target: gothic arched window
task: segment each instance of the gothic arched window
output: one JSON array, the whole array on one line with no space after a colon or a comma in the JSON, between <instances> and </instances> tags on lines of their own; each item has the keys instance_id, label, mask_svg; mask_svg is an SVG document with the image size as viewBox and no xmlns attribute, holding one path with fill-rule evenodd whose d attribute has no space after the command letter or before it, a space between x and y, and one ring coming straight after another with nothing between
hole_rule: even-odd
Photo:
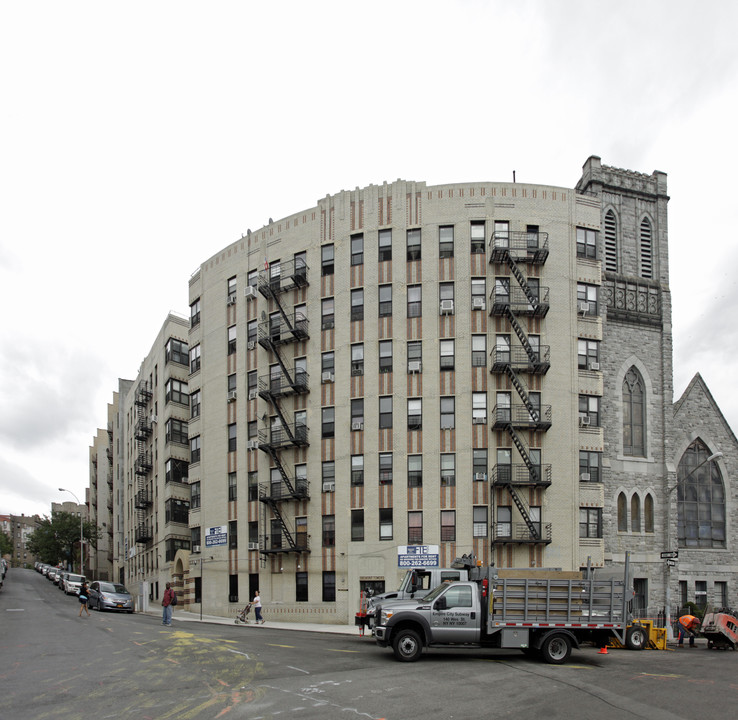
<instances>
[{"instance_id":1,"label":"gothic arched window","mask_svg":"<svg viewBox=\"0 0 738 720\"><path fill-rule=\"evenodd\" d=\"M627 500L624 493L621 492L618 497L617 504L618 526L618 532L627 532L628 527L627 516Z\"/></svg>"},{"instance_id":2,"label":"gothic arched window","mask_svg":"<svg viewBox=\"0 0 738 720\"><path fill-rule=\"evenodd\" d=\"M652 494L648 493L645 498L644 503L644 529L646 533L654 533L654 507Z\"/></svg>"},{"instance_id":3,"label":"gothic arched window","mask_svg":"<svg viewBox=\"0 0 738 720\"><path fill-rule=\"evenodd\" d=\"M646 433L645 410L645 389L643 380L636 367L631 367L626 374L622 386L623 408L623 451L625 455L645 457L646 453L645 440Z\"/></svg>"},{"instance_id":4,"label":"gothic arched window","mask_svg":"<svg viewBox=\"0 0 738 720\"><path fill-rule=\"evenodd\" d=\"M710 452L702 441L697 439L687 449L680 459L677 471L677 498L678 502L677 535L679 547L696 548L725 548L726 526L725 493L721 474L717 462L707 462Z\"/></svg>"},{"instance_id":5,"label":"gothic arched window","mask_svg":"<svg viewBox=\"0 0 738 720\"><path fill-rule=\"evenodd\" d=\"M631 499L631 532L641 532L641 508L639 495L636 492Z\"/></svg>"}]
</instances>

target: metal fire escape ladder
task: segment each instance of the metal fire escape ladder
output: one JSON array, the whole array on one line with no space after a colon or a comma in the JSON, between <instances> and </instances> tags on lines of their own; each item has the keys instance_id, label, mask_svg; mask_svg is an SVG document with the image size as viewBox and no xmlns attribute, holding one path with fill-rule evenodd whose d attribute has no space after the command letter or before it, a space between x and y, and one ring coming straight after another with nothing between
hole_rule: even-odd
<instances>
[{"instance_id":1,"label":"metal fire escape ladder","mask_svg":"<svg viewBox=\"0 0 738 720\"><path fill-rule=\"evenodd\" d=\"M534 293L527 282L526 278L508 251L504 256L505 261L510 268L512 273L517 280L531 306L537 309L541 303L538 295Z\"/></svg>"},{"instance_id":2,"label":"metal fire escape ladder","mask_svg":"<svg viewBox=\"0 0 738 720\"><path fill-rule=\"evenodd\" d=\"M504 370L505 374L509 377L511 383L518 393L529 413L532 420L537 423L540 418L540 413L537 407L532 403L524 385L510 365L505 365Z\"/></svg>"},{"instance_id":3,"label":"metal fire escape ladder","mask_svg":"<svg viewBox=\"0 0 738 720\"><path fill-rule=\"evenodd\" d=\"M281 511L276 501L269 496L265 496L262 500L272 511L275 517L279 522L282 531L282 535L285 539L290 549L299 553L300 549L298 547L292 532L289 528Z\"/></svg>"},{"instance_id":4,"label":"metal fire escape ladder","mask_svg":"<svg viewBox=\"0 0 738 720\"><path fill-rule=\"evenodd\" d=\"M508 304L505 310L505 314L509 321L516 335L520 341L528 357L531 364L535 364L539 361L538 354L531 345L526 334Z\"/></svg>"},{"instance_id":5,"label":"metal fire escape ladder","mask_svg":"<svg viewBox=\"0 0 738 720\"><path fill-rule=\"evenodd\" d=\"M528 512L528 507L524 502L515 489L512 482L502 484L511 495L533 538L540 539L539 533ZM515 431L512 425L507 425L507 430L520 455L528 469L531 478L538 482L539 476L538 468L532 462L526 448L525 444Z\"/></svg>"}]
</instances>

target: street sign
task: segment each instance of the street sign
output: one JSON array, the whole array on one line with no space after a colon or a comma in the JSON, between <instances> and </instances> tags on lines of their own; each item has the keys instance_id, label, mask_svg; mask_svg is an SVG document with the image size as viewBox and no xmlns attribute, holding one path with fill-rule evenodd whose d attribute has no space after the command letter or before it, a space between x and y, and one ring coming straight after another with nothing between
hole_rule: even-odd
<instances>
[{"instance_id":1,"label":"street sign","mask_svg":"<svg viewBox=\"0 0 738 720\"><path fill-rule=\"evenodd\" d=\"M678 557L678 551L665 551L660 553L661 560L662 559L677 559Z\"/></svg>"},{"instance_id":2,"label":"street sign","mask_svg":"<svg viewBox=\"0 0 738 720\"><path fill-rule=\"evenodd\" d=\"M669 567L675 567L676 565L676 561L672 559L667 559L666 561L666 565Z\"/></svg>"}]
</instances>

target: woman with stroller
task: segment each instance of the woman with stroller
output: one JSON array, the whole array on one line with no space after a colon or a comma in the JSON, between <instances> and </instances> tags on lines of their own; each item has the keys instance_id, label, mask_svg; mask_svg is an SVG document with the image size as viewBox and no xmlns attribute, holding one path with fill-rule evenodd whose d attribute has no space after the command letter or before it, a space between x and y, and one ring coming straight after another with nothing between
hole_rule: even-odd
<instances>
[{"instance_id":1,"label":"woman with stroller","mask_svg":"<svg viewBox=\"0 0 738 720\"><path fill-rule=\"evenodd\" d=\"M256 624L264 624L265 621L263 620L261 612L262 610L262 605L259 591L256 589L254 598L252 603L255 612Z\"/></svg>"}]
</instances>

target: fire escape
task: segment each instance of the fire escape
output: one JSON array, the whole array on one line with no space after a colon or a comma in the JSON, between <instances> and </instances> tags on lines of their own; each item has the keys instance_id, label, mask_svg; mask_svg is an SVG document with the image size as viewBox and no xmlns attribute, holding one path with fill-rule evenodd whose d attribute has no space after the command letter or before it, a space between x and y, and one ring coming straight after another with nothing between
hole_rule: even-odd
<instances>
[{"instance_id":1,"label":"fire escape","mask_svg":"<svg viewBox=\"0 0 738 720\"><path fill-rule=\"evenodd\" d=\"M551 466L539 463L521 435L522 432L546 432L551 426L551 405L540 405L538 393L532 395L525 378L545 375L550 367L550 347L532 341L519 319L523 317L544 319L549 309L548 288L538 286L538 278L531 277L521 270L521 265L528 267L543 266L548 256L548 233L507 231L493 234L490 246L490 263L508 266L512 277L498 277L491 299L490 315L507 319L519 343L493 349L491 372L506 376L515 392L511 394L510 402L497 405L493 412L492 428L506 430L523 463L499 464L493 468L491 483L508 491L524 523L513 530L512 523L501 532L495 532L493 543L551 543L551 523L543 525L532 518L530 508L517 489L525 487L547 488L551 482Z\"/></svg>"},{"instance_id":2,"label":"fire escape","mask_svg":"<svg viewBox=\"0 0 738 720\"><path fill-rule=\"evenodd\" d=\"M284 356L285 347L308 339L308 320L301 311L286 312L284 301L285 293L308 286L307 267L303 259L298 258L292 261L275 264L259 274L258 291L269 301L270 315L260 323L258 330L258 343L271 354L270 373L258 378L258 395L271 405L269 426L259 431L259 448L269 456L271 468L276 469L280 475L277 481L272 471L270 482L259 487L259 500L272 511L272 527L266 529L259 547L263 555L287 552L309 552L307 532L297 532L289 526L285 516L284 503L309 499L309 484L306 478L299 478L288 474L282 454L308 446L308 428L304 422L288 422L283 405L285 398L309 393L308 375L304 368L288 366Z\"/></svg>"},{"instance_id":3,"label":"fire escape","mask_svg":"<svg viewBox=\"0 0 738 720\"><path fill-rule=\"evenodd\" d=\"M141 381L137 387L134 401L136 409L136 422L134 432L136 447L136 455L134 466L136 477L136 486L134 498L134 506L136 510L135 543L147 544L153 540L153 530L150 516L152 503L149 479L153 466L150 445L150 439L152 432L152 423L149 408L153 394L151 389L146 381Z\"/></svg>"}]
</instances>

